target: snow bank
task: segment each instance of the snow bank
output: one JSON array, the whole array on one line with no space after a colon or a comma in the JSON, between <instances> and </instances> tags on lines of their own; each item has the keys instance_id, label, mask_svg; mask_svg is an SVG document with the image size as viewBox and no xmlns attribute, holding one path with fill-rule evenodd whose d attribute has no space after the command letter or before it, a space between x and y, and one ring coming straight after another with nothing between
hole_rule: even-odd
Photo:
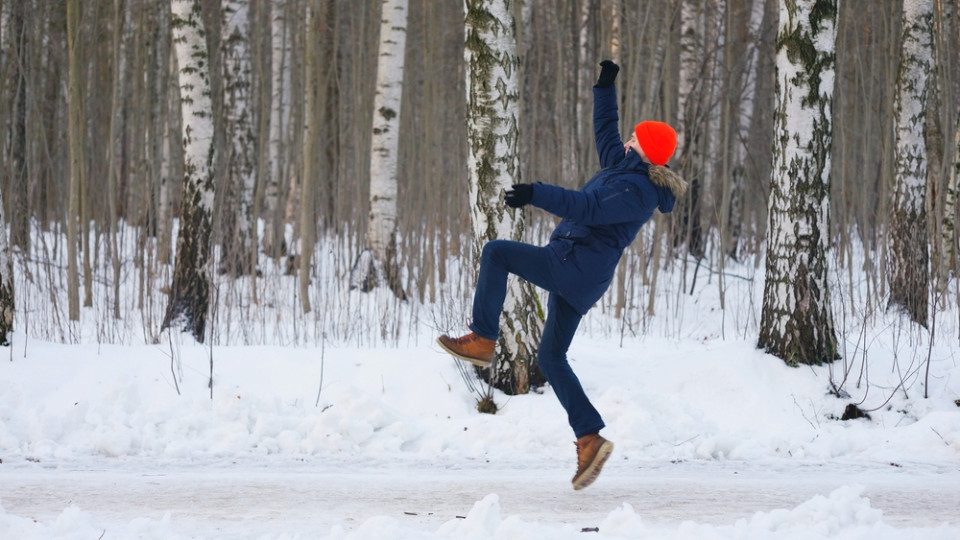
<instances>
[{"instance_id":1,"label":"snow bank","mask_svg":"<svg viewBox=\"0 0 960 540\"><path fill-rule=\"evenodd\" d=\"M313 524L309 516L297 526L243 517L228 534L159 507L155 513L106 515L77 500L61 503L48 515L35 516L4 510L3 499L23 505L24 495L5 488L4 473L16 472L183 467L200 469L227 464L264 469L278 463L338 464L346 477L363 468L465 470L475 480L489 467L545 475L570 468L546 489L567 490L575 461L572 435L552 390L511 397L496 392L498 415L480 415L452 360L429 344L396 349L178 346L138 346L59 345L15 336L11 359L0 362L0 538L100 538L136 537L147 538L585 538L581 528L563 515L511 511L491 489L468 493L475 506L460 519L413 524L381 503L357 502L351 519L327 516ZM617 473L638 475L679 464L738 464L784 478L783 491L803 482L803 472L824 464L832 470L909 471L916 487L931 479L935 490L960 483L960 356L951 342L928 348L921 340L899 338L884 330L871 337L868 370L851 360L841 400L828 390L843 377L843 365L793 369L756 349L751 341L711 338L681 340L650 337L619 342L587 333L575 339L569 359L607 424L604 435L616 443L616 453L593 491L613 498L591 522L597 538L955 538L960 536L960 515L941 525L920 520L921 527L891 521L851 482L803 491L806 503L797 498L742 519L712 522L697 515L678 519L603 491L603 482L616 485ZM870 419L839 420L849 402L869 411ZM926 354L930 357L929 387L925 387Z\"/></svg>"},{"instance_id":2,"label":"snow bank","mask_svg":"<svg viewBox=\"0 0 960 540\"><path fill-rule=\"evenodd\" d=\"M451 359L430 347L385 350L341 349L319 351L310 349L182 347L178 367L172 368L168 351L159 347L64 346L31 341L28 355L0 365L0 458L8 463L26 459L66 462L88 458L144 458L181 461L276 455L299 456L342 455L427 460L504 459L521 453L533 459L570 454L572 435L551 389L523 396L494 396L502 411L495 416L479 414ZM571 351L571 361L608 425L604 432L624 458L640 460L863 460L880 463L920 460L931 464L960 462L960 376L953 353L943 351L933 370L930 399L918 399L916 385L905 400L893 377L871 381L867 401L891 398L867 420L839 421L845 406L857 398L838 399L828 394L828 367L792 369L741 341L677 342L646 338L617 348L599 340L577 339ZM208 388L211 354L213 358L213 391Z\"/></svg>"}]
</instances>

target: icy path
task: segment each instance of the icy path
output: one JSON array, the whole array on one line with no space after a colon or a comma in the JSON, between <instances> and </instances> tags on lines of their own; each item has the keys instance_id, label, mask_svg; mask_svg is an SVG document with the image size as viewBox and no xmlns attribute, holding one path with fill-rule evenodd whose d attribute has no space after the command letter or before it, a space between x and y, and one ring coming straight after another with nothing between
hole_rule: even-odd
<instances>
[{"instance_id":1,"label":"icy path","mask_svg":"<svg viewBox=\"0 0 960 540\"><path fill-rule=\"evenodd\" d=\"M451 521L468 516L475 504L490 494L497 494L502 517L518 516L531 532L546 524L576 532L597 527L626 502L643 522L664 531L682 531L684 521L703 526L731 526L758 513L792 509L844 486L863 486L859 496L869 500L869 508L882 511L882 524L898 529L932 528L941 533L960 533L960 467L946 468L927 465L876 466L775 463L766 465L718 462L637 465L624 461L612 462L595 485L582 492L573 492L568 485L572 471L556 469L557 464L528 463L514 467L482 463L462 463L432 468L422 464L282 463L267 467L254 463L182 467L122 463L86 468L46 467L42 464L0 464L0 531L4 514L46 525L72 519L87 527L106 531L103 539L123 537L110 532L137 532L136 522L162 536L217 538L338 537L356 533L358 537L397 536L409 538L416 531L431 536ZM65 516L65 510L75 506L82 518Z\"/></svg>"}]
</instances>

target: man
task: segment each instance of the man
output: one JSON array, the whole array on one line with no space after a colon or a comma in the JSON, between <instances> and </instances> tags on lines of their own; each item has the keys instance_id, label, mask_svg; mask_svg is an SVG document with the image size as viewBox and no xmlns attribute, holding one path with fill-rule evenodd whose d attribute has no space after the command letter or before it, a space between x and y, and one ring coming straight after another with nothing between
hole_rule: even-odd
<instances>
[{"instance_id":1,"label":"man","mask_svg":"<svg viewBox=\"0 0 960 540\"><path fill-rule=\"evenodd\" d=\"M648 121L637 123L629 140L623 143L618 130L618 107L614 83L620 67L606 59L594 89L594 129L601 170L577 192L548 184L516 184L505 194L505 204L515 209L530 204L562 218L546 246L539 247L513 241L493 240L483 248L469 334L459 338L439 337L438 344L453 356L481 367L490 367L499 333L499 317L505 298L508 273L512 273L549 292L548 310L537 358L539 366L568 414L568 421L577 438L578 469L572 480L574 489L580 490L595 481L614 446L598 434L605 424L587 396L565 357L581 318L608 289L623 251L634 239L642 225L650 219L655 209L667 214L686 189L686 181L665 167L676 147L676 132L665 123Z\"/></svg>"}]
</instances>

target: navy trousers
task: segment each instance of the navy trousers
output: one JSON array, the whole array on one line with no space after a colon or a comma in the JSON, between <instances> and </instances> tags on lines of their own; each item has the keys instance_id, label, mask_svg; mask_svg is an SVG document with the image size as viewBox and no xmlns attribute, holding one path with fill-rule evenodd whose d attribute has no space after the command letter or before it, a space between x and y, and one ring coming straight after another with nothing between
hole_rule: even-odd
<instances>
[{"instance_id":1,"label":"navy trousers","mask_svg":"<svg viewBox=\"0 0 960 540\"><path fill-rule=\"evenodd\" d=\"M485 245L482 252L478 281L473 304L473 317L470 327L472 331L483 337L496 340L499 336L499 319L505 299L508 274L514 274L549 292L548 310L537 358L540 369L553 388L561 404L567 412L569 423L577 438L600 431L604 426L601 416L588 399L579 380L568 363L567 353L582 316L561 296L557 293L556 280L549 270L549 258L555 256L549 248L503 240L494 240Z\"/></svg>"}]
</instances>

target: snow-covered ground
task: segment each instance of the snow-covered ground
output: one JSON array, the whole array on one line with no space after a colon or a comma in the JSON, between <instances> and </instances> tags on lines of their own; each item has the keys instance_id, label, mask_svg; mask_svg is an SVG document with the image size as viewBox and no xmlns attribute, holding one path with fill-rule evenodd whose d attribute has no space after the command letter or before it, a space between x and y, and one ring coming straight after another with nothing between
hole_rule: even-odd
<instances>
[{"instance_id":1,"label":"snow-covered ground","mask_svg":"<svg viewBox=\"0 0 960 540\"><path fill-rule=\"evenodd\" d=\"M477 538L924 538L960 539L960 359L955 330L930 347L921 330L896 331L897 324L882 320L848 335L848 372L841 399L829 394L830 380L843 381L842 365L793 369L755 349L755 341L707 336L702 339L656 337L613 339L588 331L575 339L570 358L607 424L603 432L617 447L596 484L576 493L569 484L575 468L573 437L552 391L510 397L497 393L498 415L482 415L453 361L434 346L430 328L398 348L213 347L190 344L184 335L179 345L59 345L16 334L0 365L0 539L58 538ZM849 402L870 411L871 419L839 420ZM929 388L924 387L928 354L930 361ZM213 388L207 387L212 360Z\"/></svg>"}]
</instances>

